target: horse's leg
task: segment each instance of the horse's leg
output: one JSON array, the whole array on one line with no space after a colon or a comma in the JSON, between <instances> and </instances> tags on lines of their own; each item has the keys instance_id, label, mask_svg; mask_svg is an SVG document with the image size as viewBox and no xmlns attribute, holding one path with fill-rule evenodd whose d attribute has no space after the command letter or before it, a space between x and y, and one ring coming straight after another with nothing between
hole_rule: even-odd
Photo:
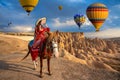
<instances>
[{"instance_id":1,"label":"horse's leg","mask_svg":"<svg viewBox=\"0 0 120 80\"><path fill-rule=\"evenodd\" d=\"M37 68L35 59L33 62L34 66L35 71Z\"/></svg>"},{"instance_id":2,"label":"horse's leg","mask_svg":"<svg viewBox=\"0 0 120 80\"><path fill-rule=\"evenodd\" d=\"M41 54L40 56L40 78L42 78L43 77L42 72L43 62L43 58Z\"/></svg>"},{"instance_id":3,"label":"horse's leg","mask_svg":"<svg viewBox=\"0 0 120 80\"><path fill-rule=\"evenodd\" d=\"M49 75L52 75L50 69L50 56L48 56L47 61L47 63Z\"/></svg>"},{"instance_id":4,"label":"horse's leg","mask_svg":"<svg viewBox=\"0 0 120 80\"><path fill-rule=\"evenodd\" d=\"M37 66L38 65L38 61L36 60L35 59L36 65Z\"/></svg>"}]
</instances>

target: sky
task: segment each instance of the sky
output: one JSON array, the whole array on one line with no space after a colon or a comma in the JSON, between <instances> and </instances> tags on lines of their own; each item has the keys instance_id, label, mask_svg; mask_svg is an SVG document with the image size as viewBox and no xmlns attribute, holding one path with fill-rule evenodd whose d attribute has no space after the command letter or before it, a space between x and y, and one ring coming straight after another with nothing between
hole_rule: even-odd
<instances>
[{"instance_id":1,"label":"sky","mask_svg":"<svg viewBox=\"0 0 120 80\"><path fill-rule=\"evenodd\" d=\"M21 6L19 2L19 0L0 0L0 31L4 31L21 32L29 32L34 31L35 23L39 18L46 17L47 19L47 25L50 27L51 31L60 30L58 31L67 32L84 32L86 37L99 37L103 38L114 37L120 37L120 23L119 25L120 19L120 0L39 0L39 2L38 4L30 14L29 17L23 8ZM108 17L102 26L99 32L96 33L94 27L88 19L87 19L86 12L87 7L91 4L95 3L98 2L105 4L109 10L109 14ZM86 18L86 22L82 25L80 31L79 29L75 22L73 16L76 14L83 14ZM63 9L60 11L57 7L61 5L63 6ZM8 26L8 23L11 23L9 22L13 23Z\"/></svg>"}]
</instances>

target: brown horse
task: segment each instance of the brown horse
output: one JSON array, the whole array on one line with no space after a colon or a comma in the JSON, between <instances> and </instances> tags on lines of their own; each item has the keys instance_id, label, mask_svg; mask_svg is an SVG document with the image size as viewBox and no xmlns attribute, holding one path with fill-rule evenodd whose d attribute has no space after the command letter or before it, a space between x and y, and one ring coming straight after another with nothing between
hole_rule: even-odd
<instances>
[{"instance_id":1,"label":"brown horse","mask_svg":"<svg viewBox=\"0 0 120 80\"><path fill-rule=\"evenodd\" d=\"M49 34L46 38L46 39L42 45L42 46L39 47L39 52L38 56L40 57L40 78L44 77L43 76L42 71L43 63L43 59L47 59L48 73L50 75L51 75L50 66L50 61L52 54L54 57L58 57L59 55L58 49L57 42L58 31L50 33ZM28 44L28 48L29 50L25 57L21 60L23 60L29 55L30 51L30 47ZM32 61L34 62L34 66L36 69L36 61Z\"/></svg>"},{"instance_id":2,"label":"brown horse","mask_svg":"<svg viewBox=\"0 0 120 80\"><path fill-rule=\"evenodd\" d=\"M40 77L42 78L43 77L42 72L43 63L43 59L47 59L48 72L50 72L47 74L51 75L50 66L50 61L52 54L53 53L55 57L58 57L58 53L59 55L58 50L57 48L59 48L55 45L57 41L58 31L55 32L51 33L50 33L46 40L43 44L42 48L41 48L39 53L40 59ZM57 49L57 50L56 51L56 49Z\"/></svg>"}]
</instances>

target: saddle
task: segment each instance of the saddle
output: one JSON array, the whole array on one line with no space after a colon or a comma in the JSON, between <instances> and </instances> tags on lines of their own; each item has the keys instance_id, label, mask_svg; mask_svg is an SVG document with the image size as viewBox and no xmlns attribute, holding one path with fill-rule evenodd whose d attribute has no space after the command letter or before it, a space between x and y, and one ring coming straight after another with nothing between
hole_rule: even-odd
<instances>
[{"instance_id":1,"label":"saddle","mask_svg":"<svg viewBox=\"0 0 120 80\"><path fill-rule=\"evenodd\" d=\"M33 61L36 60L37 57L40 56L41 54L39 54L39 51L40 51L40 53L44 51L44 55L47 55L45 54L46 48L45 48L45 43L49 35L47 32L44 34L46 38L45 41L41 44L41 47L40 46L36 48L34 48L32 46L34 42L34 40L31 40L28 45L30 46L30 53L31 53L31 56ZM43 49L44 49L44 50ZM42 50L43 50L43 51Z\"/></svg>"}]
</instances>

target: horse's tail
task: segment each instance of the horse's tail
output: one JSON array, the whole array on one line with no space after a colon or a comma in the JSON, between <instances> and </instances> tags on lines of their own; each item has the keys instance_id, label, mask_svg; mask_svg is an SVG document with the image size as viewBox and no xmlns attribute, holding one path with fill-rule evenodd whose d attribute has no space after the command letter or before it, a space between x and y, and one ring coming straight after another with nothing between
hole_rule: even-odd
<instances>
[{"instance_id":1,"label":"horse's tail","mask_svg":"<svg viewBox=\"0 0 120 80\"><path fill-rule=\"evenodd\" d=\"M20 60L20 62L27 58L30 52L30 47L28 46L29 51L28 52L24 57L24 58Z\"/></svg>"}]
</instances>

